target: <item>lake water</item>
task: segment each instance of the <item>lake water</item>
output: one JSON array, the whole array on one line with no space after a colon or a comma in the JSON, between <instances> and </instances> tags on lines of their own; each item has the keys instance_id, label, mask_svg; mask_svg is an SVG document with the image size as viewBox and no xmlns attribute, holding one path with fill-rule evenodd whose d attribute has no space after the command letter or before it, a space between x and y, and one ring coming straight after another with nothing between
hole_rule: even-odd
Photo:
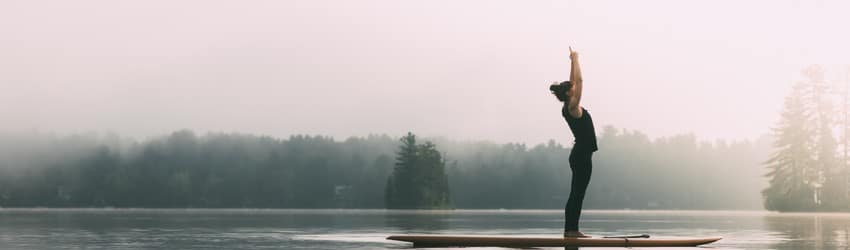
<instances>
[{"instance_id":1,"label":"lake water","mask_svg":"<svg viewBox=\"0 0 850 250\"><path fill-rule=\"evenodd\" d=\"M468 234L558 236L562 230L562 210L507 211L493 210L418 211L363 210L265 210L243 209L0 209L0 249L409 249L411 244L384 240L386 236L393 234ZM586 211L582 221L582 230L594 235L649 234L653 237L676 236L723 236L723 240L706 246L713 249L850 249L850 214L785 214L762 212L694 211Z\"/></svg>"}]
</instances>

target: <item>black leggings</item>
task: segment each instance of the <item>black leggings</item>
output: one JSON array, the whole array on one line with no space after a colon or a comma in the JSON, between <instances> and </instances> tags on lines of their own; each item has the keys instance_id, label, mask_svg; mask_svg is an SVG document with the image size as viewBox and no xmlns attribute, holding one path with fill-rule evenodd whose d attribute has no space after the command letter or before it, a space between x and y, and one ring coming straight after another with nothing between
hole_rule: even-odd
<instances>
[{"instance_id":1,"label":"black leggings","mask_svg":"<svg viewBox=\"0 0 850 250\"><path fill-rule=\"evenodd\" d=\"M578 231L579 227L578 226L584 196L590 180L592 169L592 151L572 149L569 159L570 167L572 171L571 191L565 207L565 231Z\"/></svg>"}]
</instances>

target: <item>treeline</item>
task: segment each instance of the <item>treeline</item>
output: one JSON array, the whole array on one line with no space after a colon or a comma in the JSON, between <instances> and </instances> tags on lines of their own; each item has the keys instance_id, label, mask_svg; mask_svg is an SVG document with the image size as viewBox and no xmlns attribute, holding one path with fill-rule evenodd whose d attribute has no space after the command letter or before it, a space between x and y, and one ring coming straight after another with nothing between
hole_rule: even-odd
<instances>
[{"instance_id":1,"label":"treeline","mask_svg":"<svg viewBox=\"0 0 850 250\"><path fill-rule=\"evenodd\" d=\"M339 142L329 137L297 135L284 139L253 135L213 133L199 136L190 131L179 131L169 135L140 142L113 136L81 135L71 136L25 135L0 135L0 207L213 207L290 208L384 208L387 181L397 163L396 156L402 144L399 139L384 135L350 138ZM761 209L760 190L765 186L761 164L769 148L765 139L758 142L700 142L691 134L651 140L641 133L606 127L599 134L600 151L594 155L594 171L585 204L585 208L606 209ZM523 144L498 144L486 142L458 142L440 138L428 138L441 153L453 208L562 208L569 192L570 172L568 162L569 148L554 142L529 147Z\"/></svg>"}]
</instances>

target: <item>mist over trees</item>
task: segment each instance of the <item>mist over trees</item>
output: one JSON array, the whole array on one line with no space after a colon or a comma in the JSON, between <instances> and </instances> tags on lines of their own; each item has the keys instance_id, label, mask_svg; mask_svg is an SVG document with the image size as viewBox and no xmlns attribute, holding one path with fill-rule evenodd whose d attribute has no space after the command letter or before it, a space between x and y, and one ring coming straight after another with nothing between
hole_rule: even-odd
<instances>
[{"instance_id":1,"label":"mist over trees","mask_svg":"<svg viewBox=\"0 0 850 250\"><path fill-rule=\"evenodd\" d=\"M399 139L384 135L350 138L340 141L328 137L299 135L284 139L244 134L213 133L201 135L185 130L140 142L113 136L84 135L54 136L40 134L0 136L0 207L163 207L340 208L384 208L387 182L398 162L396 157L402 144ZM766 138L755 142L701 142L693 135L682 135L652 140L640 132L605 127L599 135L600 150L594 156L594 172L584 206L591 209L761 209L759 191L766 186L761 165L769 149ZM454 141L444 138L427 138L434 144L427 150L432 153L439 149L449 188L451 206L455 208L563 208L569 193L570 173L568 163L569 148L554 141L529 147L524 144ZM572 138L563 138L565 144Z\"/></svg>"},{"instance_id":2,"label":"mist over trees","mask_svg":"<svg viewBox=\"0 0 850 250\"><path fill-rule=\"evenodd\" d=\"M766 176L770 178L770 186L762 191L766 209L781 211L850 211L850 168L848 164L848 107L848 85L840 86L826 80L823 69L815 65L803 71L806 80L795 83L785 101L784 108L777 126L774 130L776 138L772 155L765 163L770 172ZM836 139L836 134L843 136L840 141ZM837 103L842 105L836 111L835 107Z\"/></svg>"}]
</instances>

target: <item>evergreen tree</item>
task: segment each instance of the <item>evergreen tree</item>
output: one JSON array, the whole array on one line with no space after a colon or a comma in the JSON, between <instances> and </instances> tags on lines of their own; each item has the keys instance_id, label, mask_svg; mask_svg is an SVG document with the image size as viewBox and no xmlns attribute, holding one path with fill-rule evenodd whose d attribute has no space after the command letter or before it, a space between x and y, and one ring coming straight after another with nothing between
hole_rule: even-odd
<instances>
[{"instance_id":1,"label":"evergreen tree","mask_svg":"<svg viewBox=\"0 0 850 250\"><path fill-rule=\"evenodd\" d=\"M417 146L415 134L409 133L400 139L402 144L397 154L395 167L391 176L388 177L385 194L386 207L395 209L447 208L449 204L448 180L445 171L445 162L434 144L429 142Z\"/></svg>"},{"instance_id":2,"label":"evergreen tree","mask_svg":"<svg viewBox=\"0 0 850 250\"><path fill-rule=\"evenodd\" d=\"M414 199L415 199L412 188L416 184L412 183L417 160L417 148L415 135L409 132L408 134L400 139L401 145L396 157L396 161L393 173L388 179L386 187L386 208L415 208Z\"/></svg>"},{"instance_id":3,"label":"evergreen tree","mask_svg":"<svg viewBox=\"0 0 850 250\"><path fill-rule=\"evenodd\" d=\"M810 119L804 106L802 95L802 85L796 84L790 96L786 97L785 104L778 127L774 129L776 139L773 145L775 150L771 157L765 163L770 171L766 176L769 178L769 187L762 191L765 201L764 206L769 210L790 211L812 210L815 206L815 201L812 174L816 170L812 168L813 161L811 149L813 134L807 123Z\"/></svg>"},{"instance_id":4,"label":"evergreen tree","mask_svg":"<svg viewBox=\"0 0 850 250\"><path fill-rule=\"evenodd\" d=\"M834 133L836 123L835 111L833 107L836 95L836 86L826 81L824 69L819 66L813 66L806 69L803 73L807 79L806 88L810 91L805 94L804 106L811 110L812 118L810 122L811 126L816 129L813 148L814 152L813 172L810 173L811 185L815 190L815 201L818 211L834 211L848 208L848 201L846 195L845 176L843 175L844 165L839 161L838 150L838 143L835 138Z\"/></svg>"},{"instance_id":5,"label":"evergreen tree","mask_svg":"<svg viewBox=\"0 0 850 250\"><path fill-rule=\"evenodd\" d=\"M420 198L417 207L432 208L444 208L448 206L449 202L448 178L445 172L445 163L440 152L436 150L436 145L430 142L425 143L417 146L418 159L417 166L418 178L414 177L413 182L417 184L418 190L417 194Z\"/></svg>"},{"instance_id":6,"label":"evergreen tree","mask_svg":"<svg viewBox=\"0 0 850 250\"><path fill-rule=\"evenodd\" d=\"M809 110L812 118L809 122L810 126L815 130L813 144L813 154L812 171L809 172L811 182L810 184L814 189L814 201L818 209L825 209L825 204L828 208L835 200L831 197L825 197L824 189L830 170L834 168L836 164L837 143L832 132L832 101L830 97L830 87L825 81L823 68L817 66L812 66L803 71L807 79L805 86L809 91L804 95L803 104ZM830 196L828 191L825 193Z\"/></svg>"}]
</instances>

